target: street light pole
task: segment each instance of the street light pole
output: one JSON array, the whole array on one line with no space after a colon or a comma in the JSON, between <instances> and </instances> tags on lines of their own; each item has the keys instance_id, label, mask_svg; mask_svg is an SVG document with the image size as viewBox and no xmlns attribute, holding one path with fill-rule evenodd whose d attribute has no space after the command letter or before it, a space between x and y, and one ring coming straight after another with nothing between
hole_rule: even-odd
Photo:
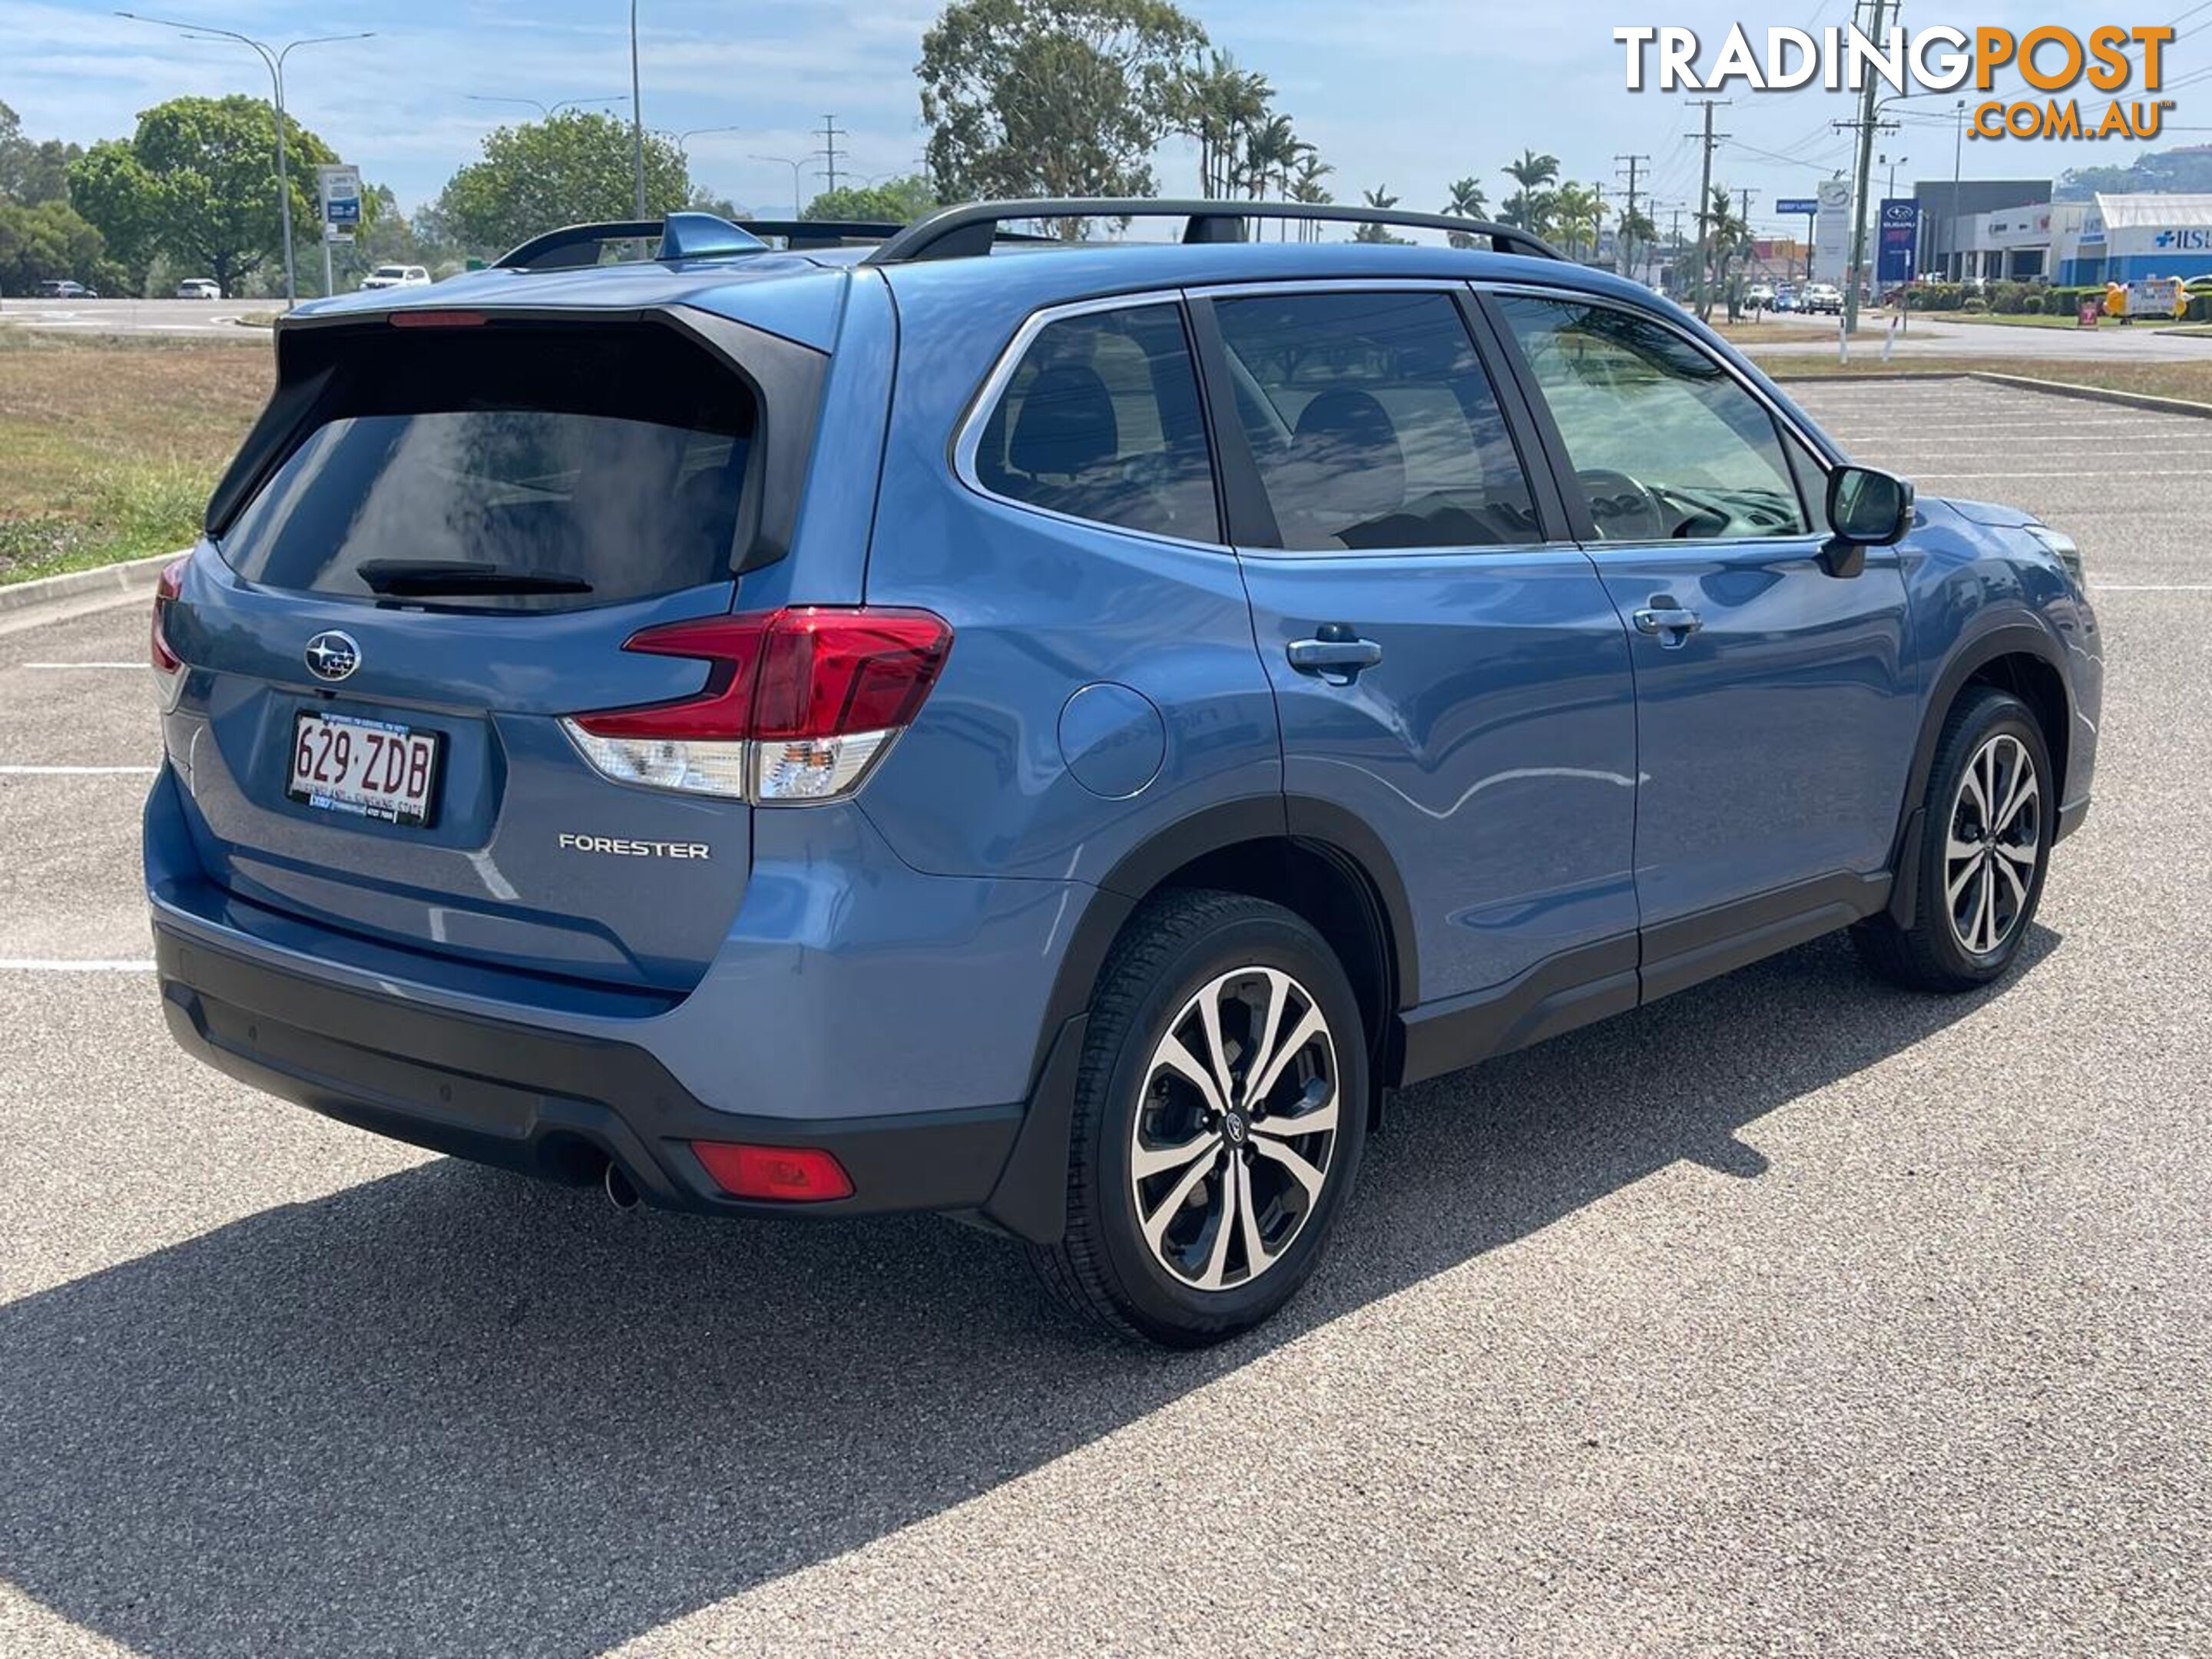
<instances>
[{"instance_id":1,"label":"street light pole","mask_svg":"<svg viewBox=\"0 0 2212 1659\"><path fill-rule=\"evenodd\" d=\"M541 118L549 120L563 111L591 106L616 103L625 100L627 94L615 94L604 97L572 99L549 105L538 100L525 97L505 95L465 94L470 101L501 102L523 105L538 110Z\"/></svg>"},{"instance_id":2,"label":"street light pole","mask_svg":"<svg viewBox=\"0 0 2212 1659\"><path fill-rule=\"evenodd\" d=\"M802 217L803 210L799 198L799 179L803 170L811 170L814 164L811 157L796 159L755 154L750 159L775 162L790 167L793 172L793 220Z\"/></svg>"},{"instance_id":3,"label":"street light pole","mask_svg":"<svg viewBox=\"0 0 2212 1659\"><path fill-rule=\"evenodd\" d=\"M646 218L647 210L637 26L637 0L630 0L629 16L629 38L633 86L631 94L635 174L635 206L636 216L641 222Z\"/></svg>"},{"instance_id":4,"label":"street light pole","mask_svg":"<svg viewBox=\"0 0 2212 1659\"><path fill-rule=\"evenodd\" d=\"M1954 137L1954 163L1952 194L1945 236L1947 270L1955 253L1953 245L1955 240L1960 210L1959 198L1960 190L1963 140L1966 121L1966 100L1960 98L1955 103L1956 131ZM1953 280L1962 278L1964 274L1962 263L1958 274Z\"/></svg>"},{"instance_id":5,"label":"street light pole","mask_svg":"<svg viewBox=\"0 0 2212 1659\"><path fill-rule=\"evenodd\" d=\"M280 214L283 248L287 308L296 303L296 285L292 228L283 79L283 64L290 52L302 46L374 38L374 32L301 39L276 47L238 33L208 26L149 16L121 10L115 15L177 29L198 39L218 38L240 43L254 50L271 74L273 106L276 117Z\"/></svg>"}]
</instances>

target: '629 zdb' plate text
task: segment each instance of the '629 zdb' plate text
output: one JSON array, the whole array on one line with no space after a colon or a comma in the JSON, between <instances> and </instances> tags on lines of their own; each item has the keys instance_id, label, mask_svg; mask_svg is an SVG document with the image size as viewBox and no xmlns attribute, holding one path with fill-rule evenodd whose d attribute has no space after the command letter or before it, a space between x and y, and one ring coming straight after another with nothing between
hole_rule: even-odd
<instances>
[{"instance_id":1,"label":"'629 zdb' plate text","mask_svg":"<svg viewBox=\"0 0 2212 1659\"><path fill-rule=\"evenodd\" d=\"M379 819L404 826L424 826L432 816L438 760L438 736L400 725L350 716L301 713L295 717L287 795L313 807Z\"/></svg>"}]
</instances>

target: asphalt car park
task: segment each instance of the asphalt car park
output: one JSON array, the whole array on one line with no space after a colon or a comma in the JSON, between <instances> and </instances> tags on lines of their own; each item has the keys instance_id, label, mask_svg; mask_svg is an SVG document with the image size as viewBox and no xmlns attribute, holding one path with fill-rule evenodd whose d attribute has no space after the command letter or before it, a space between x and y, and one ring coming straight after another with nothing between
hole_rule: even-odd
<instances>
[{"instance_id":1,"label":"asphalt car park","mask_svg":"<svg viewBox=\"0 0 2212 1659\"><path fill-rule=\"evenodd\" d=\"M1953 380L1808 385L1802 400L1856 454L1943 493L2024 503L2081 542L2110 666L2095 811L2059 850L2021 972L1993 992L1939 1001L1881 986L1836 938L1400 1098L1310 1292L1263 1331L1194 1357L1129 1349L1062 1322L999 1241L929 1218L772 1225L639 1212L371 1139L229 1084L173 1049L154 1006L136 863L137 805L157 759L137 604L0 634L0 1653L216 1655L1401 1650L2173 1653L2212 1644L2202 1589L2212 1574L2212 1010L2205 998L2212 576L2202 548L2212 422Z\"/></svg>"}]
</instances>

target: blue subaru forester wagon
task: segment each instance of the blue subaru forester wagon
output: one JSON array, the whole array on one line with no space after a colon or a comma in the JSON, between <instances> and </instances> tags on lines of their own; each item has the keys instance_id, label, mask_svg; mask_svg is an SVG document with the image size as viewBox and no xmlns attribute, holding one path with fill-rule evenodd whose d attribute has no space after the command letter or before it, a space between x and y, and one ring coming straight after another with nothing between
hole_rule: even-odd
<instances>
[{"instance_id":1,"label":"blue subaru forester wagon","mask_svg":"<svg viewBox=\"0 0 2212 1659\"><path fill-rule=\"evenodd\" d=\"M1927 497L1847 458L1753 367L1676 307L1501 226L1364 210L1120 201L954 207L907 227L779 225L781 248L702 215L550 233L477 276L307 306L279 323L274 396L208 506L205 538L162 578L151 627L167 750L143 833L164 1012L179 1042L228 1074L343 1121L428 1147L684 1210L751 1215L939 1210L1010 1235L1078 1311L1159 1342L1202 1344L1264 1320L1315 1271L1386 1091L1470 1065L1849 926L1875 971L1933 992L1978 987L2005 971L2031 926L2051 853L2090 800L2101 648L2074 544L2015 509ZM1258 216L1403 222L1463 246L1245 240ZM1012 225L1174 217L1180 242L1038 246ZM619 236L659 238L651 258L607 263Z\"/></svg>"}]
</instances>

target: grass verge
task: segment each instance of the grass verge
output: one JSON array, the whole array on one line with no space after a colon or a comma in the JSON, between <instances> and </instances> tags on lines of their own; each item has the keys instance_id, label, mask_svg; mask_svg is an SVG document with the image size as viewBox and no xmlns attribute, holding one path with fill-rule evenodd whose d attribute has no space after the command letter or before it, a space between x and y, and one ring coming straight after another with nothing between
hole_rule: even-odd
<instances>
[{"instance_id":1,"label":"grass verge","mask_svg":"<svg viewBox=\"0 0 2212 1659\"><path fill-rule=\"evenodd\" d=\"M1875 352L1856 354L1847 365L1826 357L1767 358L1759 366L1777 380L1885 375L1997 374L2212 404L2212 362L2102 363L2038 358L1899 356L1884 364Z\"/></svg>"},{"instance_id":2,"label":"grass verge","mask_svg":"<svg viewBox=\"0 0 2212 1659\"><path fill-rule=\"evenodd\" d=\"M273 362L265 338L222 342L62 336L0 329L0 584L154 555L185 545L196 536L207 494L269 394Z\"/></svg>"}]
</instances>

